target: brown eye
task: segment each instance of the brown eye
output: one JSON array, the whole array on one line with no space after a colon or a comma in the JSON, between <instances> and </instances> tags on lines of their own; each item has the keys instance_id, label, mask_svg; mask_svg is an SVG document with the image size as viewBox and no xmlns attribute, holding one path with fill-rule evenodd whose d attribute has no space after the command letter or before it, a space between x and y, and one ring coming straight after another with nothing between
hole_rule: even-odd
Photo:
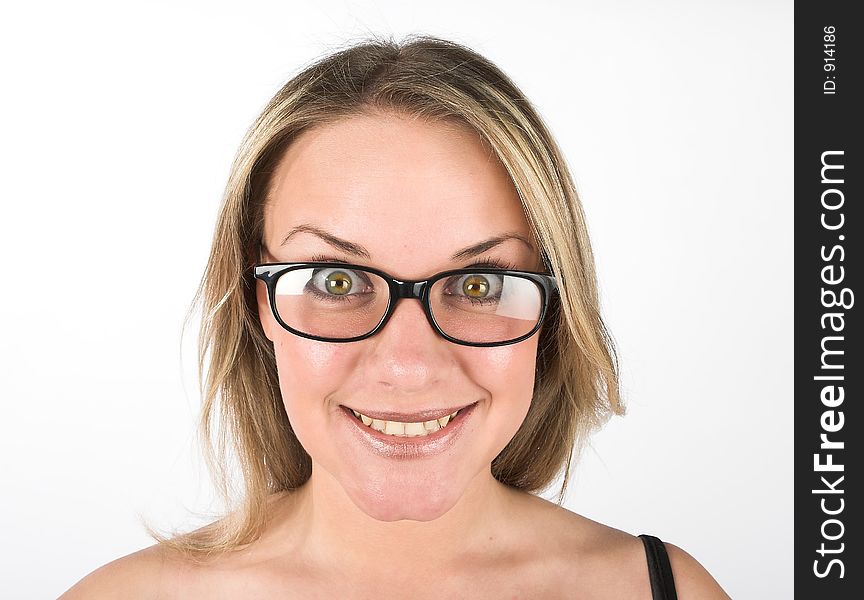
<instances>
[{"instance_id":1,"label":"brown eye","mask_svg":"<svg viewBox=\"0 0 864 600\"><path fill-rule=\"evenodd\" d=\"M344 295L349 293L352 287L352 282L349 276L343 271L335 271L327 275L324 281L327 291L335 295Z\"/></svg>"},{"instance_id":2,"label":"brown eye","mask_svg":"<svg viewBox=\"0 0 864 600\"><path fill-rule=\"evenodd\" d=\"M366 275L361 271L338 267L328 267L308 270L310 291L313 295L316 291L319 296L324 296L331 299L356 299L355 297L365 292L374 290L374 286Z\"/></svg>"},{"instance_id":3,"label":"brown eye","mask_svg":"<svg viewBox=\"0 0 864 600\"><path fill-rule=\"evenodd\" d=\"M483 275L471 275L463 280L462 291L467 297L476 299L485 297L489 289L489 282Z\"/></svg>"},{"instance_id":4,"label":"brown eye","mask_svg":"<svg viewBox=\"0 0 864 600\"><path fill-rule=\"evenodd\" d=\"M496 301L500 297L505 279L500 275L488 272L479 272L450 278L446 284L439 289L447 296L455 301L463 301L483 304Z\"/></svg>"}]
</instances>

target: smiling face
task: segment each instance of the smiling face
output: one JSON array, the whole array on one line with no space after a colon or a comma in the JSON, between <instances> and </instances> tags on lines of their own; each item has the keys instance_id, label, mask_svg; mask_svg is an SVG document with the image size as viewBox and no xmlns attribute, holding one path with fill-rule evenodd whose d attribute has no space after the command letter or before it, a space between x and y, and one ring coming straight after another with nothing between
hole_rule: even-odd
<instances>
[{"instance_id":1,"label":"smiling face","mask_svg":"<svg viewBox=\"0 0 864 600\"><path fill-rule=\"evenodd\" d=\"M259 313L265 333L274 346L282 398L294 432L314 462L312 476L336 482L359 509L376 520L433 520L450 510L468 490L492 484L491 462L517 432L531 404L539 333L517 344L498 347L469 347L451 343L433 332L417 299L401 299L385 328L370 338L350 343L321 342L293 335L274 321L262 280L256 282ZM517 194L504 168L471 130L456 125L410 120L389 113L351 117L306 131L291 144L272 177L264 224L265 262L338 261L377 268L399 279L422 280L436 273L491 260L518 270L540 270L538 252L517 237L532 238ZM436 414L475 403L444 428L419 444L420 438L395 438L370 431L344 407L364 413L393 413L392 420L411 421L407 413ZM489 239L516 234L469 259L453 260L455 253Z\"/></svg>"}]
</instances>

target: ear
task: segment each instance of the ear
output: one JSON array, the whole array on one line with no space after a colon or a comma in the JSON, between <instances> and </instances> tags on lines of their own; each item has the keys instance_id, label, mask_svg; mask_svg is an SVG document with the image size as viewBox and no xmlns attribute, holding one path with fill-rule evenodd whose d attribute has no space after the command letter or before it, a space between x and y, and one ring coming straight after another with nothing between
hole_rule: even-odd
<instances>
[{"instance_id":1,"label":"ear","mask_svg":"<svg viewBox=\"0 0 864 600\"><path fill-rule=\"evenodd\" d=\"M269 304L266 284L262 281L256 278L255 282L256 286L256 295L259 319L266 337L272 342L273 340L273 332L278 325L276 322Z\"/></svg>"}]
</instances>

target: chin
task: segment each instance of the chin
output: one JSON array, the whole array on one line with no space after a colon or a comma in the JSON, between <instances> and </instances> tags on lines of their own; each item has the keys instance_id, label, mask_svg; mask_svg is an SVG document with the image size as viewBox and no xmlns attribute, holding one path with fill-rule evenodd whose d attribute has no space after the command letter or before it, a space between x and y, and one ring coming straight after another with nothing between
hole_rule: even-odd
<instances>
[{"instance_id":1,"label":"chin","mask_svg":"<svg viewBox=\"0 0 864 600\"><path fill-rule=\"evenodd\" d=\"M429 475L396 479L397 473L377 479L371 478L364 482L356 482L352 485L343 485L348 496L358 509L373 519L386 522L403 520L424 521L432 521L442 516L455 506L466 490L451 479L447 481L437 480Z\"/></svg>"}]
</instances>

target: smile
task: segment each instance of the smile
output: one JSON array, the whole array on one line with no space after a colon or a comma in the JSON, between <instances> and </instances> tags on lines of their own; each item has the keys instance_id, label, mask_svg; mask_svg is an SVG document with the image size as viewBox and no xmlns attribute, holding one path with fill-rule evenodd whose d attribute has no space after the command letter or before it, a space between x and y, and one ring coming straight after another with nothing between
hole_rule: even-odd
<instances>
[{"instance_id":1,"label":"smile","mask_svg":"<svg viewBox=\"0 0 864 600\"><path fill-rule=\"evenodd\" d=\"M445 452L454 447L463 436L479 404L478 401L460 408L452 407L413 412L412 414L380 411L367 415L349 407L342 405L339 411L361 447L388 460L411 460L431 457ZM453 411L448 414L445 410Z\"/></svg>"},{"instance_id":2,"label":"smile","mask_svg":"<svg viewBox=\"0 0 864 600\"><path fill-rule=\"evenodd\" d=\"M367 416L352 409L353 415L365 425L379 432L389 435L400 437L419 437L428 435L446 427L448 424L462 409L457 410L450 414L437 419L420 422L404 422L376 419Z\"/></svg>"}]
</instances>

